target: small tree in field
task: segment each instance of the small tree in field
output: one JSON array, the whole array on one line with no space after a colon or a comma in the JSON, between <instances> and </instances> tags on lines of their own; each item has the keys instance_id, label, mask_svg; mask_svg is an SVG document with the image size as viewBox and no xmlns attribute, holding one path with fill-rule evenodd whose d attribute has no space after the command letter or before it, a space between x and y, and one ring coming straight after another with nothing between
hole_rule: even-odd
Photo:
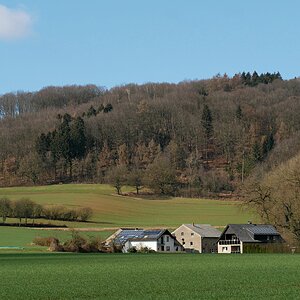
<instances>
[{"instance_id":1,"label":"small tree in field","mask_svg":"<svg viewBox=\"0 0 300 300\"><path fill-rule=\"evenodd\" d=\"M137 195L138 195L140 190L141 190L143 184L144 178L144 172L142 170L138 169L132 169L128 177L128 184L135 187Z\"/></svg>"},{"instance_id":2,"label":"small tree in field","mask_svg":"<svg viewBox=\"0 0 300 300\"><path fill-rule=\"evenodd\" d=\"M171 166L170 162L167 158L163 157L159 157L146 169L146 181L148 186L158 193L168 195L174 195L177 188L178 184L176 177L176 172L175 168Z\"/></svg>"},{"instance_id":3,"label":"small tree in field","mask_svg":"<svg viewBox=\"0 0 300 300\"><path fill-rule=\"evenodd\" d=\"M10 214L12 209L11 205L11 201L7 198L6 199L5 197L0 199L0 216L2 217L3 223L5 223L6 219Z\"/></svg>"},{"instance_id":4,"label":"small tree in field","mask_svg":"<svg viewBox=\"0 0 300 300\"><path fill-rule=\"evenodd\" d=\"M34 226L35 219L39 218L41 217L43 212L43 208L40 204L34 203L32 210L31 216L32 218L32 223Z\"/></svg>"},{"instance_id":5,"label":"small tree in field","mask_svg":"<svg viewBox=\"0 0 300 300\"><path fill-rule=\"evenodd\" d=\"M31 217L32 217L35 203L29 199L25 198L22 198L22 199L15 201L14 206L13 212L15 217L19 219L19 225L21 224L22 218L25 218L25 224L27 224L27 219Z\"/></svg>"},{"instance_id":6,"label":"small tree in field","mask_svg":"<svg viewBox=\"0 0 300 300\"><path fill-rule=\"evenodd\" d=\"M118 166L113 168L108 172L108 174L107 179L110 184L115 187L116 190L118 195L121 195L121 190L123 185L124 186L127 181L126 177L127 173L127 170L125 166Z\"/></svg>"}]
</instances>

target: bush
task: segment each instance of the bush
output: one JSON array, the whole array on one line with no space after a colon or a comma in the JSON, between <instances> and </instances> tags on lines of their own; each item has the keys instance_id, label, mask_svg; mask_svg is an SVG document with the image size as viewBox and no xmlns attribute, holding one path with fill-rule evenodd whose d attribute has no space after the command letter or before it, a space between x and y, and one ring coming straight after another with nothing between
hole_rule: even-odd
<instances>
[{"instance_id":1,"label":"bush","mask_svg":"<svg viewBox=\"0 0 300 300\"><path fill-rule=\"evenodd\" d=\"M44 208L44 217L47 219L53 220L72 221L80 221L78 220L85 222L92 217L93 212L91 208L86 207L77 209L77 210L73 209L69 209L65 207L61 206L52 206L50 207Z\"/></svg>"},{"instance_id":2,"label":"bush","mask_svg":"<svg viewBox=\"0 0 300 300\"><path fill-rule=\"evenodd\" d=\"M64 250L64 249L60 244L59 240L55 238L54 237L51 241L50 245L48 249L49 251L54 252L63 252Z\"/></svg>"},{"instance_id":3,"label":"bush","mask_svg":"<svg viewBox=\"0 0 300 300\"><path fill-rule=\"evenodd\" d=\"M82 245L83 252L91 253L92 252L105 252L103 248L103 245L101 239L98 237L92 237L94 238L90 238L90 240L86 240L86 243Z\"/></svg>"},{"instance_id":4,"label":"bush","mask_svg":"<svg viewBox=\"0 0 300 300\"><path fill-rule=\"evenodd\" d=\"M78 234L78 232L73 232L72 237L71 239L66 241L63 245L64 251L69 252L85 252L87 242L86 238L83 237Z\"/></svg>"},{"instance_id":5,"label":"bush","mask_svg":"<svg viewBox=\"0 0 300 300\"><path fill-rule=\"evenodd\" d=\"M136 252L141 253L155 253L155 251L147 247L142 247Z\"/></svg>"},{"instance_id":6,"label":"bush","mask_svg":"<svg viewBox=\"0 0 300 300\"><path fill-rule=\"evenodd\" d=\"M300 253L300 247L292 247L289 245L285 243L272 243L268 244L261 245L257 244L254 244L244 245L243 250L244 253Z\"/></svg>"},{"instance_id":7,"label":"bush","mask_svg":"<svg viewBox=\"0 0 300 300\"><path fill-rule=\"evenodd\" d=\"M53 237L37 237L33 239L33 244L41 246L47 246L49 247L53 239L56 239Z\"/></svg>"},{"instance_id":8,"label":"bush","mask_svg":"<svg viewBox=\"0 0 300 300\"><path fill-rule=\"evenodd\" d=\"M128 253L136 253L137 251L136 247L132 247L128 249Z\"/></svg>"},{"instance_id":9,"label":"bush","mask_svg":"<svg viewBox=\"0 0 300 300\"><path fill-rule=\"evenodd\" d=\"M91 219L91 218L93 214L93 210L91 208L85 207L80 209L77 212L78 216L82 222L86 222L87 220Z\"/></svg>"},{"instance_id":10,"label":"bush","mask_svg":"<svg viewBox=\"0 0 300 300\"><path fill-rule=\"evenodd\" d=\"M128 249L128 253L154 253L155 251L147 247L142 247L137 249L136 247L132 247Z\"/></svg>"},{"instance_id":11,"label":"bush","mask_svg":"<svg viewBox=\"0 0 300 300\"><path fill-rule=\"evenodd\" d=\"M102 241L99 237L93 237L89 239L80 236L78 232L74 231L71 239L66 241L62 246L59 241L59 240L53 237L37 237L32 241L36 245L43 246L47 246L49 251L58 252L84 252L88 253L93 252L104 252Z\"/></svg>"}]
</instances>

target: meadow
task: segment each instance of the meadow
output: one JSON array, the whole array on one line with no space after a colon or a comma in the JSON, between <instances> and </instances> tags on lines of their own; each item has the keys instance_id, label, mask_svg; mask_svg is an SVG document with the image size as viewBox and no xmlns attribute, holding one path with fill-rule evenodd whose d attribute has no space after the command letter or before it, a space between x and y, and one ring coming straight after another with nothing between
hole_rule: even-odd
<instances>
[{"instance_id":1,"label":"meadow","mask_svg":"<svg viewBox=\"0 0 300 300\"><path fill-rule=\"evenodd\" d=\"M119 227L148 227L175 228L183 223L206 223L222 227L229 223L244 223L255 218L252 214L242 210L238 202L230 200L195 199L189 198L160 198L148 197L140 198L136 197L132 194L129 196L120 196L116 195L115 191L110 185L84 184L70 184L66 185L60 185L28 187L0 188L0 197L7 197L12 200L19 199L25 197L43 205L62 205L70 208L91 207L95 213L89 222L72 222L62 221L36 220L35 223L51 223L59 226L66 225L70 228L76 228L87 229L82 235L89 236L98 236L103 240ZM21 246L27 249L35 250L40 249L31 245L32 240L38 236L53 236L63 241L71 237L71 232L53 230L39 230L27 228L9 227L0 226L0 246ZM132 192L133 188L127 187L123 189L125 193ZM7 222L18 222L18 219L8 219ZM104 230L100 232L94 232L95 229Z\"/></svg>"},{"instance_id":2,"label":"meadow","mask_svg":"<svg viewBox=\"0 0 300 300\"><path fill-rule=\"evenodd\" d=\"M0 197L5 196L13 200L25 197L44 205L64 205L71 208L84 207L91 207L94 211L94 215L90 223L72 222L55 222L65 224L71 227L100 227L105 228L126 226L129 227L175 227L183 223L208 223L213 225L224 226L229 223L243 223L254 218L253 214L241 210L238 202L230 200L220 200L189 198L140 198L132 196L119 196L115 194L115 190L110 185L86 184L70 184L66 185L60 185L29 187L5 188L0 188ZM127 187L124 192L133 191L132 188Z\"/></svg>"},{"instance_id":3,"label":"meadow","mask_svg":"<svg viewBox=\"0 0 300 300\"><path fill-rule=\"evenodd\" d=\"M169 254L73 254L43 254L0 254L0 261L0 299L299 299L300 291L300 255L285 254L219 255Z\"/></svg>"}]
</instances>

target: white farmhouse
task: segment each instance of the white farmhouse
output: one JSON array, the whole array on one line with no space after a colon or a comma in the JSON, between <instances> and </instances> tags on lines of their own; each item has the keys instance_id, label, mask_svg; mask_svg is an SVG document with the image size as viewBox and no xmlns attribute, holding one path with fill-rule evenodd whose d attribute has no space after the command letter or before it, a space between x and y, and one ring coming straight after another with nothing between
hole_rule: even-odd
<instances>
[{"instance_id":1,"label":"white farmhouse","mask_svg":"<svg viewBox=\"0 0 300 300\"><path fill-rule=\"evenodd\" d=\"M176 252L183 251L183 248L173 235L166 229L145 230L139 229L120 229L105 241L108 243L112 243L118 246L122 246L122 251L126 253L131 248L135 248L139 250L146 247L151 250L158 252Z\"/></svg>"}]
</instances>

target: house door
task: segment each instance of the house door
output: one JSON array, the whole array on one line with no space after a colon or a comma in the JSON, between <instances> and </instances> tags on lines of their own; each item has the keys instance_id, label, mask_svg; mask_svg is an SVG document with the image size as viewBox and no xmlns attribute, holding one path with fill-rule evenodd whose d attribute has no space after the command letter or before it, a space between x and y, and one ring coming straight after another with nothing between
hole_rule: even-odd
<instances>
[{"instance_id":1,"label":"house door","mask_svg":"<svg viewBox=\"0 0 300 300\"><path fill-rule=\"evenodd\" d=\"M164 251L164 246L161 246L161 251Z\"/></svg>"}]
</instances>

